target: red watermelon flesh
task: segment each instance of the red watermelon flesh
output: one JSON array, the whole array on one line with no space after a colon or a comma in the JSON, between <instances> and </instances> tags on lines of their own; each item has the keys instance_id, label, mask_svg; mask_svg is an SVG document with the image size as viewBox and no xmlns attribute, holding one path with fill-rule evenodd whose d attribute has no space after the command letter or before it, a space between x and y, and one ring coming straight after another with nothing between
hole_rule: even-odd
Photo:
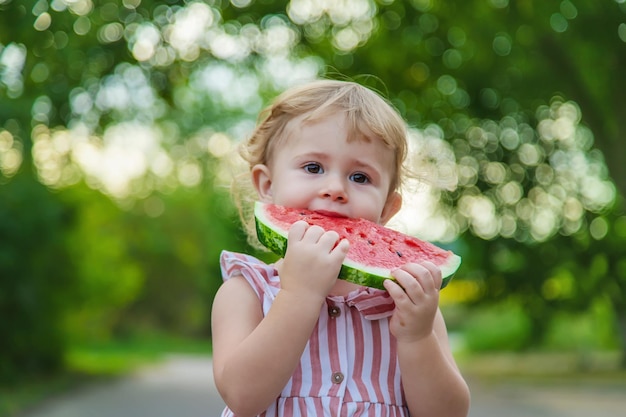
<instances>
[{"instance_id":1,"label":"red watermelon flesh","mask_svg":"<svg viewBox=\"0 0 626 417\"><path fill-rule=\"evenodd\" d=\"M430 261L441 269L444 280L441 288L445 287L460 264L461 258L450 251L442 249L430 243L385 227L365 219L334 217L303 209L288 208L276 205L257 202L255 208L257 234L261 243L277 254L283 256L286 250L288 230L292 224L301 219L312 225L317 225L328 231L332 230L350 242L350 248L338 277L358 284L383 289L382 281L391 278L391 271L409 262L416 263Z\"/></svg>"}]
</instances>

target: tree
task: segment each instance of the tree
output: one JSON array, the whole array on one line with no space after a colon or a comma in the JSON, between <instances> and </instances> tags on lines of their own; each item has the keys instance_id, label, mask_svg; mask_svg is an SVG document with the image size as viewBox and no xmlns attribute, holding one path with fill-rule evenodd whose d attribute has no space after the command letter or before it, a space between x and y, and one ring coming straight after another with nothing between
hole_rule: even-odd
<instances>
[{"instance_id":1,"label":"tree","mask_svg":"<svg viewBox=\"0 0 626 417\"><path fill-rule=\"evenodd\" d=\"M292 83L320 76L353 78L384 92L411 123L419 152L414 166L434 177L432 191L442 202L430 215L445 225L437 239L463 242L472 249L466 254L467 279L476 278L485 290L482 301L515 294L527 308L541 340L541 325L556 308L585 309L595 299L606 297L612 301L626 350L626 272L623 258L626 179L622 159L626 126L621 71L626 39L625 2L552 2L496 0L435 2L431 0L316 2L311 0L230 2L163 0L54 1L0 1L0 134L6 139L0 149L4 176L33 172L47 186L58 190L82 180L124 205L181 186L197 186L222 169L214 158L230 156L233 142L246 134L266 99ZM574 277L572 291L555 296L548 288L564 274Z\"/></svg>"}]
</instances>

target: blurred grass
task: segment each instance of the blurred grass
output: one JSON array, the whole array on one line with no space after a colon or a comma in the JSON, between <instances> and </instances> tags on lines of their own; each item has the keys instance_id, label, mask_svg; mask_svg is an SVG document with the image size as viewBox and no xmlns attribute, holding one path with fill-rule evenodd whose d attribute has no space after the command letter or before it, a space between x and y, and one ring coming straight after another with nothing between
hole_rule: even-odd
<instances>
[{"instance_id":1,"label":"blurred grass","mask_svg":"<svg viewBox=\"0 0 626 417\"><path fill-rule=\"evenodd\" d=\"M85 375L112 376L119 376L146 365L160 361L165 355L173 353L192 354L211 356L211 346L209 340L193 340L177 338L166 336L151 336L110 342L77 346L70 350L66 358L68 369L79 372Z\"/></svg>"},{"instance_id":2,"label":"blurred grass","mask_svg":"<svg viewBox=\"0 0 626 417\"><path fill-rule=\"evenodd\" d=\"M11 417L16 416L21 412L55 395L66 392L78 386L113 378L121 377L138 369L158 362L171 353L210 356L211 352L211 346L209 340L192 340L160 335L145 335L122 340L118 340L72 346L69 350L65 359L66 367L63 373L56 375L48 375L33 379L22 380L17 383L4 386L0 384L0 417Z\"/></svg>"},{"instance_id":3,"label":"blurred grass","mask_svg":"<svg viewBox=\"0 0 626 417\"><path fill-rule=\"evenodd\" d=\"M507 378L524 378L540 380L542 379L584 377L604 379L620 379L626 382L626 370L620 368L621 353L617 351L587 351L575 352L559 351L545 351L517 352L467 353L459 355L458 360L459 365L464 375L482 378L502 377Z\"/></svg>"}]
</instances>

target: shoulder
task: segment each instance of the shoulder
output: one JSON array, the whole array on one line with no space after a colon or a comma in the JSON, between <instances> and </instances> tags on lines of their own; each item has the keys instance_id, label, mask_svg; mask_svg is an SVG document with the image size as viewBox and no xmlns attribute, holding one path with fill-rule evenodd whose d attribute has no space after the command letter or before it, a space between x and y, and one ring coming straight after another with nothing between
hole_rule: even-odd
<instances>
[{"instance_id":1,"label":"shoulder","mask_svg":"<svg viewBox=\"0 0 626 417\"><path fill-rule=\"evenodd\" d=\"M262 261L250 255L239 253L223 251L220 258L220 262L222 273L222 278L226 283L236 277L243 278L253 290L258 298L260 299L266 296L272 297L276 295L280 286L280 280L276 269L273 265L269 265Z\"/></svg>"},{"instance_id":2,"label":"shoulder","mask_svg":"<svg viewBox=\"0 0 626 417\"><path fill-rule=\"evenodd\" d=\"M250 273L246 266L246 261L239 267L230 268L226 274L223 267L224 281L218 290L213 300L212 311L213 318L227 317L234 317L242 314L256 316L256 312L260 311L261 301L260 296L262 293L258 285L259 277L251 278Z\"/></svg>"},{"instance_id":3,"label":"shoulder","mask_svg":"<svg viewBox=\"0 0 626 417\"><path fill-rule=\"evenodd\" d=\"M242 253L227 251L225 250L220 253L220 265L222 269L224 275L228 274L229 270L238 268L242 266L255 265L255 266L262 265L267 266L264 262L250 255Z\"/></svg>"}]
</instances>

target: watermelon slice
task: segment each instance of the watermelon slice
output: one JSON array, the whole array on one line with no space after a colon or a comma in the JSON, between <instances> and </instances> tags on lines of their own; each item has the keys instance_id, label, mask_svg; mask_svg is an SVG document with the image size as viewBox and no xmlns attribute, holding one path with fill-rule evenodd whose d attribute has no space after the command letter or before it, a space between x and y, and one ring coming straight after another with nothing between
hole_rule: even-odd
<instances>
[{"instance_id":1,"label":"watermelon slice","mask_svg":"<svg viewBox=\"0 0 626 417\"><path fill-rule=\"evenodd\" d=\"M401 233L364 219L331 217L308 210L288 208L272 204L257 202L255 206L255 215L257 235L260 242L277 255L284 256L287 245L287 236L290 226L298 220L303 220L312 225L317 225L328 231L335 230L341 238L346 238L350 243L350 248L339 274L339 278L361 285L380 289L384 289L383 284L384 279L392 279L390 271L410 262L418 263L429 260L440 268L443 276L442 289L446 286L460 265L462 259L452 252L440 248L428 242Z\"/></svg>"}]
</instances>

